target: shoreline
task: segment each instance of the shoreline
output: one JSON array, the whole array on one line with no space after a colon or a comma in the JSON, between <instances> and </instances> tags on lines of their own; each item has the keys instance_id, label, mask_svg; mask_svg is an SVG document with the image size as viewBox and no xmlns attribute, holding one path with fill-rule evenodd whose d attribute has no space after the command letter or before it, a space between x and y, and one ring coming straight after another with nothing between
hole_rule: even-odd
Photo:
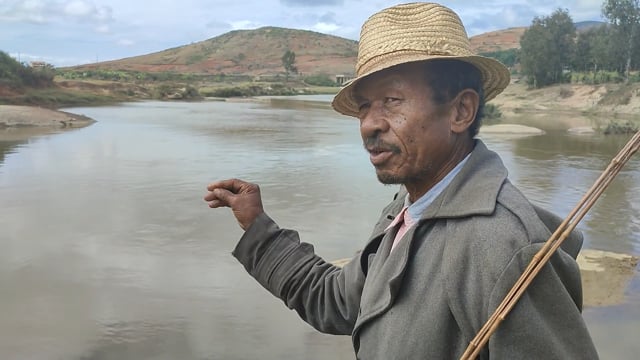
<instances>
[{"instance_id":1,"label":"shoreline","mask_svg":"<svg viewBox=\"0 0 640 360\"><path fill-rule=\"evenodd\" d=\"M55 132L81 128L91 125L97 121L86 116L58 110L54 110L33 106L9 105L0 105L0 141L23 141L29 139L30 137L44 135Z\"/></svg>"},{"instance_id":2,"label":"shoreline","mask_svg":"<svg viewBox=\"0 0 640 360\"><path fill-rule=\"evenodd\" d=\"M59 110L55 110L34 106L12 105L0 105L0 128L5 127L35 126L38 127L81 127L89 125L96 121L84 115L70 113Z\"/></svg>"}]
</instances>

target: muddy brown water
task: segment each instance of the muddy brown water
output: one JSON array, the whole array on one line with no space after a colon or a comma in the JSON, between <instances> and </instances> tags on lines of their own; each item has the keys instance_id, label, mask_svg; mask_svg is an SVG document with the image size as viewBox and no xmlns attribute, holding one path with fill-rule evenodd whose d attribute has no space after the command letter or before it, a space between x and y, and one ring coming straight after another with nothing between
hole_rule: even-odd
<instances>
[{"instance_id":1,"label":"muddy brown water","mask_svg":"<svg viewBox=\"0 0 640 360\"><path fill-rule=\"evenodd\" d=\"M281 226L294 228L327 259L340 259L354 254L366 240L381 208L389 201L396 188L379 185L360 142L357 121L335 115L324 103L280 100L268 102L137 103L106 107L66 109L99 120L87 128L0 143L0 358L13 359L353 359L350 338L319 334L255 283L229 254L241 233L229 211L208 209L202 200L208 181L235 176L260 183L267 211ZM532 200L565 216L629 137L575 136L552 131L542 136L519 138L485 135L487 145L501 154L513 180ZM580 225L586 236L585 248L640 255L640 161L636 157L627 166ZM636 275L628 290L624 305L586 309L585 317L603 359L633 359L640 351L640 344L634 339L640 331L640 283Z\"/></svg>"}]
</instances>

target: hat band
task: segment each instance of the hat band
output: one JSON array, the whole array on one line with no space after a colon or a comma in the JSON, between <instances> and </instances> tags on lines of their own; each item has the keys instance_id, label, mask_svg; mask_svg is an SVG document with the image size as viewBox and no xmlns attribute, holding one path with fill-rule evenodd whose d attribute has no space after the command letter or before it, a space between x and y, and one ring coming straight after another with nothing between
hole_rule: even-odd
<instances>
[{"instance_id":1,"label":"hat band","mask_svg":"<svg viewBox=\"0 0 640 360\"><path fill-rule=\"evenodd\" d=\"M438 58L442 59L451 58L451 59L464 57L472 55L460 55L460 51L456 56L452 51L446 50L397 50L368 58L366 62L359 65L357 72L357 76L361 76L379 70L403 63L415 61L427 60L431 58Z\"/></svg>"}]
</instances>

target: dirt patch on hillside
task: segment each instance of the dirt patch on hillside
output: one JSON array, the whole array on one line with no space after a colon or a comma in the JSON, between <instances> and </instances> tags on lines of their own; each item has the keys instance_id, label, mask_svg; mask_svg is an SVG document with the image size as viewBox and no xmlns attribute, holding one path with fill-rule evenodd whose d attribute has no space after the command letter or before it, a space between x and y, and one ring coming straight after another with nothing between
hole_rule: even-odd
<instances>
[{"instance_id":1,"label":"dirt patch on hillside","mask_svg":"<svg viewBox=\"0 0 640 360\"><path fill-rule=\"evenodd\" d=\"M490 52L520 48L520 39L528 27L516 27L513 28L485 33L471 37L470 42L472 50L476 53Z\"/></svg>"}]
</instances>

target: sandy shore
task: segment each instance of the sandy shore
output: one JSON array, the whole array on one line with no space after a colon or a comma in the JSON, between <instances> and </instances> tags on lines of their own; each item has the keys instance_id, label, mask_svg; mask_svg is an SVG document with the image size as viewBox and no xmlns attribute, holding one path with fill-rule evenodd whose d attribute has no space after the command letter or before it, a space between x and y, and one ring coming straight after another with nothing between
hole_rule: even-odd
<instances>
[{"instance_id":1,"label":"sandy shore","mask_svg":"<svg viewBox=\"0 0 640 360\"><path fill-rule=\"evenodd\" d=\"M80 128L93 124L96 121L83 115L74 114L62 111L30 106L0 105L0 140L7 141L21 141L33 136L42 135L62 130Z\"/></svg>"},{"instance_id":2,"label":"sandy shore","mask_svg":"<svg viewBox=\"0 0 640 360\"><path fill-rule=\"evenodd\" d=\"M94 120L83 115L74 114L62 111L54 110L39 107L8 105L0 105L0 127L19 126L57 127L55 128L66 127L80 127L88 125L94 122Z\"/></svg>"},{"instance_id":3,"label":"sandy shore","mask_svg":"<svg viewBox=\"0 0 640 360\"><path fill-rule=\"evenodd\" d=\"M581 271L583 287L583 302L585 307L614 305L623 303L625 298L625 292L631 280L636 273L636 269L639 259L629 255L593 250L582 250L578 256L577 261ZM332 263L338 266L343 266L351 259L340 259Z\"/></svg>"},{"instance_id":4,"label":"sandy shore","mask_svg":"<svg viewBox=\"0 0 640 360\"><path fill-rule=\"evenodd\" d=\"M581 270L583 286L584 302L585 306L602 306L618 304L624 302L625 292L631 280L637 271L636 269L639 259L630 255L594 250L582 250L577 259Z\"/></svg>"},{"instance_id":5,"label":"sandy shore","mask_svg":"<svg viewBox=\"0 0 640 360\"><path fill-rule=\"evenodd\" d=\"M524 82L513 79L511 84L502 93L490 102L498 106L503 115L503 121L513 124L519 124L551 130L570 130L583 134L606 126L610 121L615 119L620 120L637 117L640 112L640 85L632 85L633 89L629 91L629 98L621 104L617 104L611 99L616 97L622 84L601 84L597 85L569 84L556 85L539 89L529 89Z\"/></svg>"}]
</instances>

